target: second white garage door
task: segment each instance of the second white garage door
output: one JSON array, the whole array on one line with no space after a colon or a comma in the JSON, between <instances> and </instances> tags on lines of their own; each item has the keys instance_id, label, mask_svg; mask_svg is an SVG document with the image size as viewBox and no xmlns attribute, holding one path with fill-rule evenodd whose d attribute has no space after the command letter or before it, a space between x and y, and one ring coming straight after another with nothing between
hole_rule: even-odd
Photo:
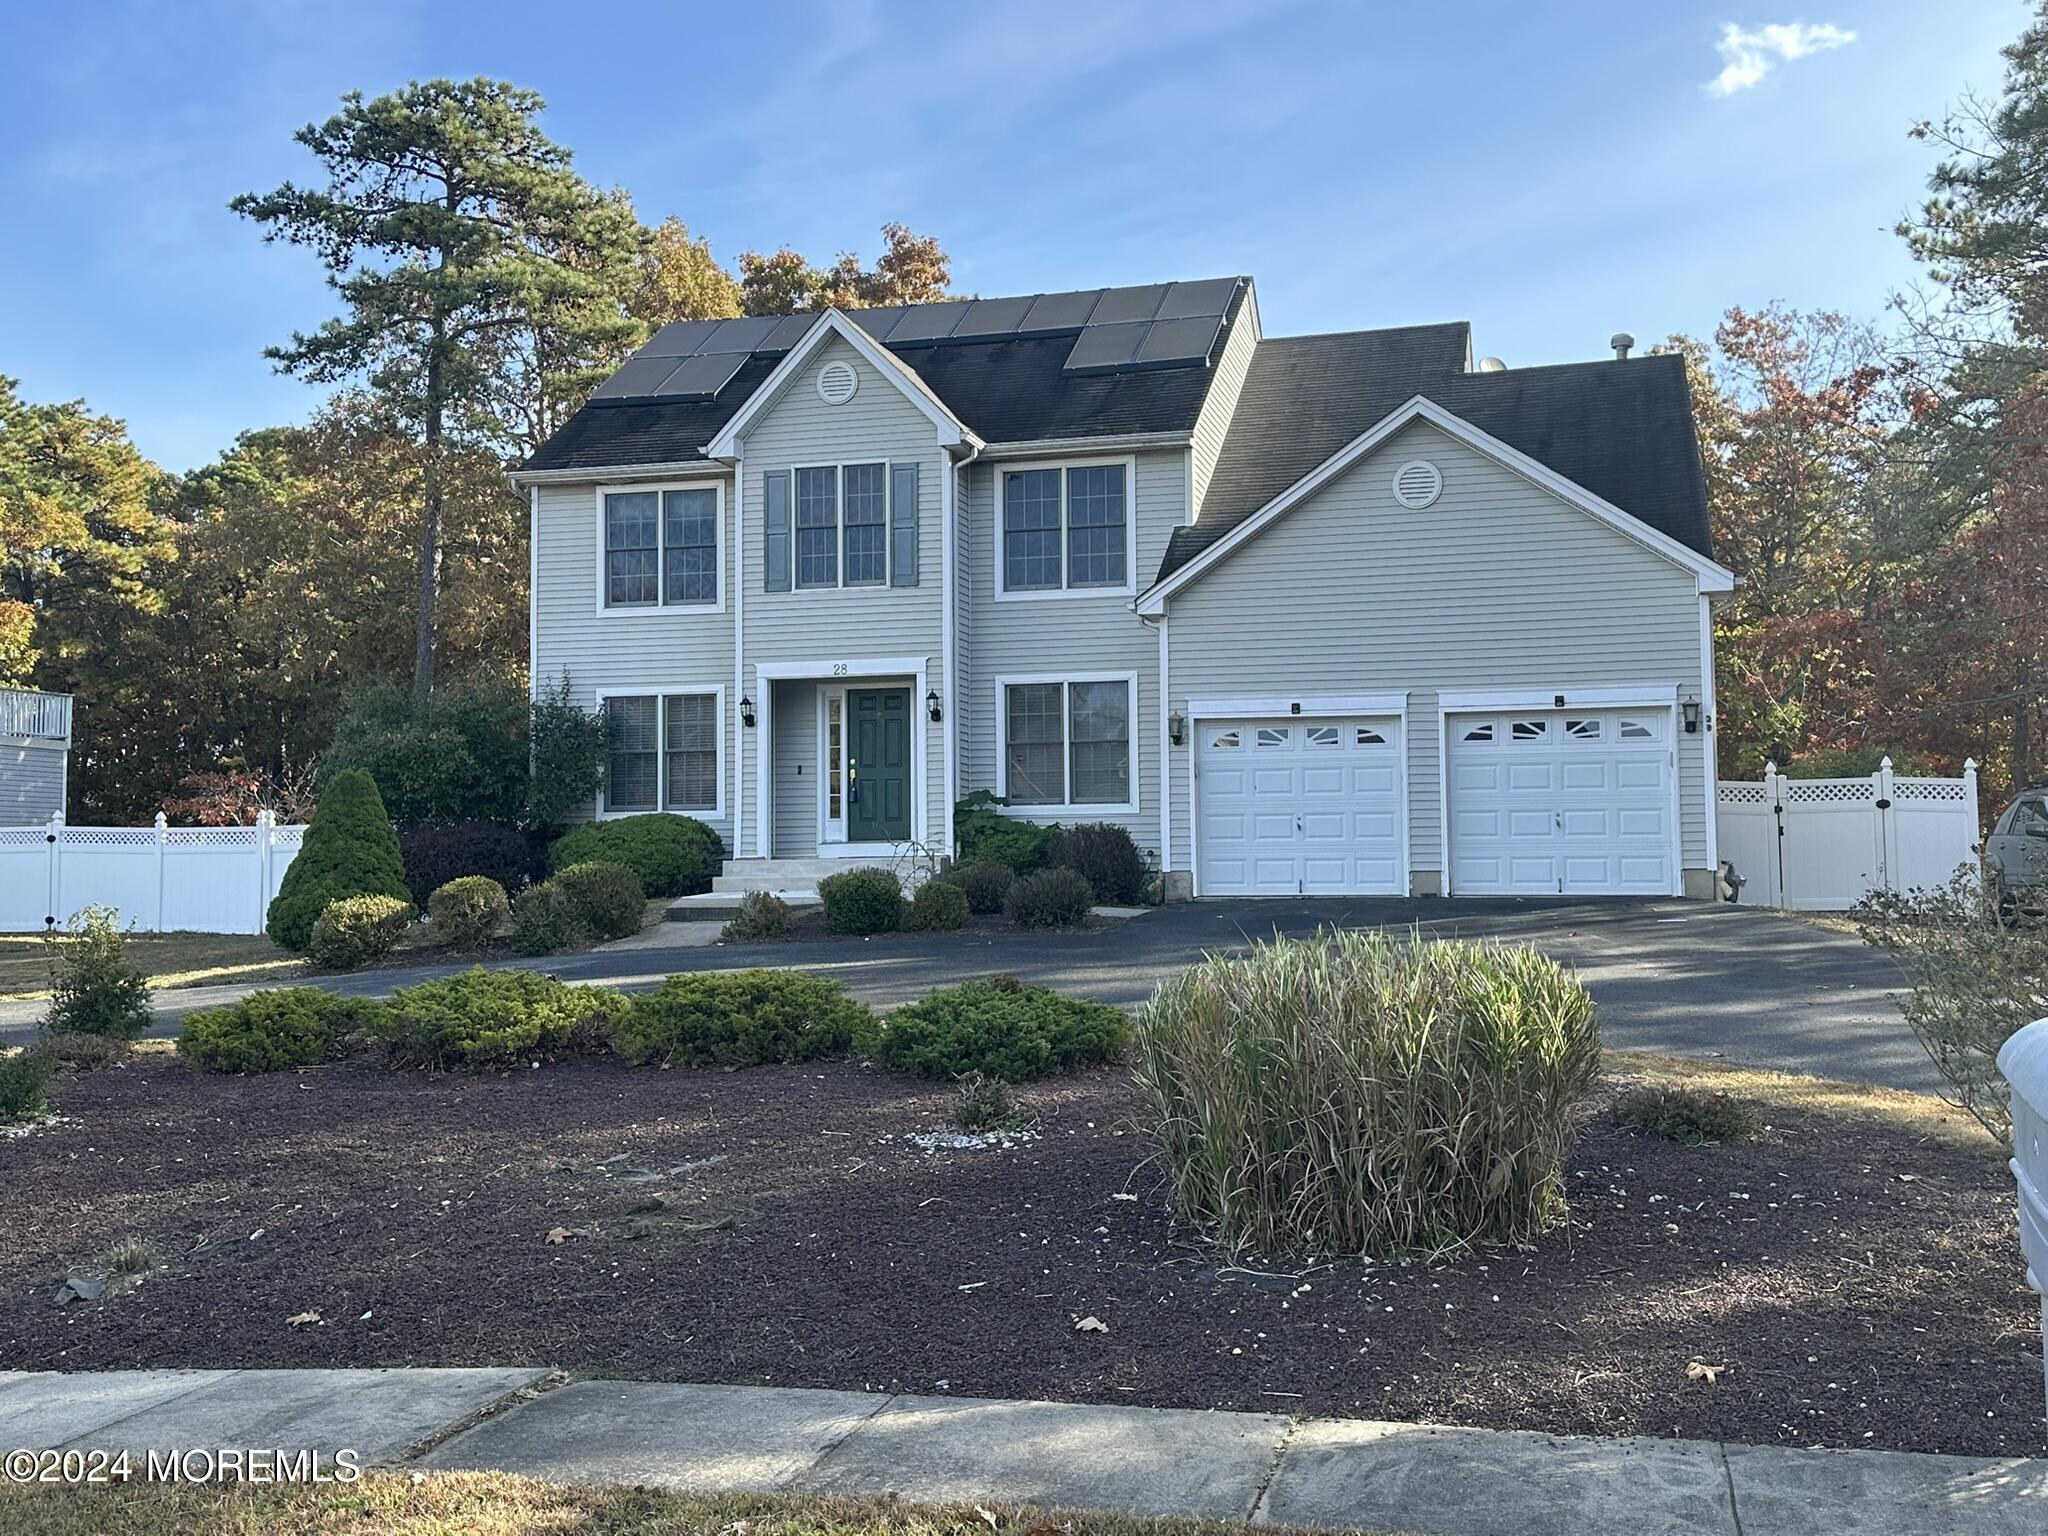
<instances>
[{"instance_id":1,"label":"second white garage door","mask_svg":"<svg viewBox=\"0 0 2048 1536\"><path fill-rule=\"evenodd\" d=\"M1670 894L1674 887L1673 745L1669 710L1542 710L1448 717L1448 761L1450 888L1453 894Z\"/></svg>"},{"instance_id":2,"label":"second white garage door","mask_svg":"<svg viewBox=\"0 0 2048 1536\"><path fill-rule=\"evenodd\" d=\"M1199 721L1197 741L1199 843L1198 886L1202 895L1404 894L1405 814L1399 721L1395 716L1350 718Z\"/></svg>"}]
</instances>

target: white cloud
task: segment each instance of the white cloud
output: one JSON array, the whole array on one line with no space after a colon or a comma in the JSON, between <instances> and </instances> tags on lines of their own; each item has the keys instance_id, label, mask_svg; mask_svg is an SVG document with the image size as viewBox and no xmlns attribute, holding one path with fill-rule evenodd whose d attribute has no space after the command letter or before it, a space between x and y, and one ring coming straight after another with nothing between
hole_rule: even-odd
<instances>
[{"instance_id":1,"label":"white cloud","mask_svg":"<svg viewBox=\"0 0 2048 1536\"><path fill-rule=\"evenodd\" d=\"M1712 95L1727 96L1758 85L1782 63L1845 46L1856 40L1856 33L1828 24L1792 23L1767 24L1751 29L1730 22L1724 26L1716 46L1724 65L1719 75L1704 87Z\"/></svg>"}]
</instances>

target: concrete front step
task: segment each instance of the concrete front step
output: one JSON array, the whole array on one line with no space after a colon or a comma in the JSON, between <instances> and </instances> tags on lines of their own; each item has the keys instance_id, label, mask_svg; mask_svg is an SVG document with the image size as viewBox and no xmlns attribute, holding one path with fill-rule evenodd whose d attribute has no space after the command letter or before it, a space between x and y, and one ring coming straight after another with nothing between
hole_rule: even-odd
<instances>
[{"instance_id":1,"label":"concrete front step","mask_svg":"<svg viewBox=\"0 0 2048 1536\"><path fill-rule=\"evenodd\" d=\"M713 894L734 894L757 890L781 892L795 890L814 891L819 881L835 873L858 866L858 860L788 858L784 859L745 859L728 861L723 873L713 878Z\"/></svg>"},{"instance_id":2,"label":"concrete front step","mask_svg":"<svg viewBox=\"0 0 2048 1536\"><path fill-rule=\"evenodd\" d=\"M664 912L666 922L726 921L736 913L747 891L731 892L713 892L677 898ZM776 889L771 891L792 907L800 910L819 905L819 899L814 888L806 889Z\"/></svg>"}]
</instances>

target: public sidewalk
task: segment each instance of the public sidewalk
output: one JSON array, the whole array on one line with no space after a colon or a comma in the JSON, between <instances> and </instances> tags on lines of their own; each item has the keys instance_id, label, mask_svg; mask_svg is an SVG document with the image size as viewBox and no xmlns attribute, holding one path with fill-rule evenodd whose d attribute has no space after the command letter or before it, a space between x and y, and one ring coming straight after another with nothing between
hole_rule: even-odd
<instances>
[{"instance_id":1,"label":"public sidewalk","mask_svg":"<svg viewBox=\"0 0 2048 1536\"><path fill-rule=\"evenodd\" d=\"M1691 1536L1799 1536L1852 1531L1862 1536L2037 1536L2048 1527L2048 1460L1984 1460L1870 1451L1806 1451L1694 1441L1569 1439L1536 1434L1254 1414L561 1378L536 1369L142 1372L69 1375L0 1373L0 1447L150 1450L235 1447L357 1452L365 1462L515 1472L569 1483L650 1485L696 1492L894 1493L914 1502L983 1500L1455 1536Z\"/></svg>"}]
</instances>

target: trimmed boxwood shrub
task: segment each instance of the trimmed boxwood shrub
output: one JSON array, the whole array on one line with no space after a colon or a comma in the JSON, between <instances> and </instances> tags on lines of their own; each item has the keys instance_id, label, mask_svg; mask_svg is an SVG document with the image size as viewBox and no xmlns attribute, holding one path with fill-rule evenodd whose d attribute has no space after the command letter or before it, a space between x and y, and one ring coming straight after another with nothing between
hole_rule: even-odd
<instances>
[{"instance_id":1,"label":"trimmed boxwood shrub","mask_svg":"<svg viewBox=\"0 0 2048 1536\"><path fill-rule=\"evenodd\" d=\"M970 916L967 894L958 885L932 878L921 885L910 902L904 921L905 928L915 931L953 930L964 926Z\"/></svg>"},{"instance_id":2,"label":"trimmed boxwood shrub","mask_svg":"<svg viewBox=\"0 0 2048 1536\"><path fill-rule=\"evenodd\" d=\"M552 882L544 882L524 890L512 906L512 945L519 954L530 956L553 954L592 937L579 922L566 895Z\"/></svg>"},{"instance_id":3,"label":"trimmed boxwood shrub","mask_svg":"<svg viewBox=\"0 0 2048 1536\"><path fill-rule=\"evenodd\" d=\"M0 1058L0 1125L24 1121L40 1115L45 1110L47 1085L57 1068L56 1058L47 1050L36 1048Z\"/></svg>"},{"instance_id":4,"label":"trimmed boxwood shrub","mask_svg":"<svg viewBox=\"0 0 2048 1536\"><path fill-rule=\"evenodd\" d=\"M836 934L867 935L897 931L902 925L904 904L900 879L892 872L878 868L857 868L826 877L818 886L828 931Z\"/></svg>"},{"instance_id":5,"label":"trimmed boxwood shrub","mask_svg":"<svg viewBox=\"0 0 2048 1536\"><path fill-rule=\"evenodd\" d=\"M406 901L410 897L398 845L374 781L359 768L339 772L325 785L300 850L293 859L268 910L266 928L273 941L296 952L307 949L315 923L330 902L347 897L376 894Z\"/></svg>"},{"instance_id":6,"label":"trimmed boxwood shrub","mask_svg":"<svg viewBox=\"0 0 2048 1536\"><path fill-rule=\"evenodd\" d=\"M432 892L428 907L429 919L434 937L454 950L474 953L483 950L509 915L510 908L505 889L496 881L480 874L453 879Z\"/></svg>"},{"instance_id":7,"label":"trimmed boxwood shrub","mask_svg":"<svg viewBox=\"0 0 2048 1536\"><path fill-rule=\"evenodd\" d=\"M428 911L433 893L452 881L469 876L484 876L493 880L511 897L545 874L546 863L536 839L522 827L500 821L474 820L442 825L411 824L398 829L398 835L407 887L416 906Z\"/></svg>"},{"instance_id":8,"label":"trimmed boxwood shrub","mask_svg":"<svg viewBox=\"0 0 2048 1536\"><path fill-rule=\"evenodd\" d=\"M863 1005L849 998L840 984L799 972L759 968L733 972L715 972L670 976L657 990L633 997L613 1031L614 1047L634 1064L740 1067L772 1062L797 1062L844 1055L859 1034L872 1025L872 1013Z\"/></svg>"},{"instance_id":9,"label":"trimmed boxwood shrub","mask_svg":"<svg viewBox=\"0 0 2048 1536\"><path fill-rule=\"evenodd\" d=\"M1042 987L1024 986L1009 978L993 978L942 990L889 1014L862 1042L874 1061L926 1078L950 1080L975 1072L1007 1082L1027 1081L1116 1056L1130 1036L1130 1019L1121 1011L1106 1004L1064 996Z\"/></svg>"},{"instance_id":10,"label":"trimmed boxwood shrub","mask_svg":"<svg viewBox=\"0 0 2048 1536\"><path fill-rule=\"evenodd\" d=\"M771 892L753 890L743 896L735 913L721 928L720 938L727 942L758 942L781 938L789 932L795 916L788 903Z\"/></svg>"},{"instance_id":11,"label":"trimmed boxwood shrub","mask_svg":"<svg viewBox=\"0 0 2048 1536\"><path fill-rule=\"evenodd\" d=\"M1136 1035L1143 1124L1163 1155L1176 1212L1230 1249L1334 1255L1439 1252L1471 1242L1527 1243L1563 1214L1562 1166L1574 1134L1574 1108L1599 1070L1600 1040L1591 1000L1573 975L1532 948L1429 940L1370 931L1325 930L1306 940L1257 945L1248 955L1214 955L1161 986L1139 1016Z\"/></svg>"},{"instance_id":12,"label":"trimmed boxwood shrub","mask_svg":"<svg viewBox=\"0 0 2048 1536\"><path fill-rule=\"evenodd\" d=\"M1074 869L1052 868L1019 880L1009 890L1005 899L1005 912L1012 922L1027 928L1060 928L1078 925L1086 919L1094 902L1094 893L1087 880Z\"/></svg>"},{"instance_id":13,"label":"trimmed boxwood shrub","mask_svg":"<svg viewBox=\"0 0 2048 1536\"><path fill-rule=\"evenodd\" d=\"M400 990L367 1021L366 1033L384 1042L394 1060L438 1069L515 1067L543 1058L602 1048L624 1004L619 995L600 988L568 985L532 970L487 971L480 967L462 974Z\"/></svg>"},{"instance_id":14,"label":"trimmed boxwood shrub","mask_svg":"<svg viewBox=\"0 0 2048 1536\"><path fill-rule=\"evenodd\" d=\"M1145 901L1151 873L1145 856L1126 827L1110 823L1090 823L1062 829L1053 848L1052 865L1074 870L1088 881L1097 904L1132 905Z\"/></svg>"},{"instance_id":15,"label":"trimmed boxwood shrub","mask_svg":"<svg viewBox=\"0 0 2048 1536\"><path fill-rule=\"evenodd\" d=\"M549 881L565 902L575 924L585 934L603 941L627 937L640 932L646 913L646 897L639 877L630 867L616 863L593 862L568 866Z\"/></svg>"},{"instance_id":16,"label":"trimmed boxwood shrub","mask_svg":"<svg viewBox=\"0 0 2048 1536\"><path fill-rule=\"evenodd\" d=\"M45 939L46 953L54 952L50 1002L43 1028L47 1034L75 1034L130 1040L139 1038L151 1022L150 989L140 969L128 959L115 909L89 905L72 917L67 940Z\"/></svg>"},{"instance_id":17,"label":"trimmed boxwood shrub","mask_svg":"<svg viewBox=\"0 0 2048 1536\"><path fill-rule=\"evenodd\" d=\"M259 990L237 1004L185 1014L177 1046L179 1053L202 1069L227 1073L258 1073L313 1065L334 1058L381 1006L368 1000L343 997L312 986Z\"/></svg>"},{"instance_id":18,"label":"trimmed boxwood shrub","mask_svg":"<svg viewBox=\"0 0 2048 1536\"><path fill-rule=\"evenodd\" d=\"M1006 865L998 863L960 865L946 872L939 878L960 888L965 894L969 911L976 915L996 915L1003 912L1005 899L1016 878L1015 873Z\"/></svg>"},{"instance_id":19,"label":"trimmed boxwood shrub","mask_svg":"<svg viewBox=\"0 0 2048 1536\"><path fill-rule=\"evenodd\" d=\"M324 908L312 930L307 948L308 957L323 970L350 970L388 954L416 915L409 900L382 895L364 895L337 899Z\"/></svg>"},{"instance_id":20,"label":"trimmed boxwood shrub","mask_svg":"<svg viewBox=\"0 0 2048 1536\"><path fill-rule=\"evenodd\" d=\"M717 833L707 825L688 816L656 813L582 824L557 839L548 850L548 866L557 873L579 863L597 862L622 864L634 870L648 896L673 897L708 892L713 878L723 869L724 847Z\"/></svg>"}]
</instances>

